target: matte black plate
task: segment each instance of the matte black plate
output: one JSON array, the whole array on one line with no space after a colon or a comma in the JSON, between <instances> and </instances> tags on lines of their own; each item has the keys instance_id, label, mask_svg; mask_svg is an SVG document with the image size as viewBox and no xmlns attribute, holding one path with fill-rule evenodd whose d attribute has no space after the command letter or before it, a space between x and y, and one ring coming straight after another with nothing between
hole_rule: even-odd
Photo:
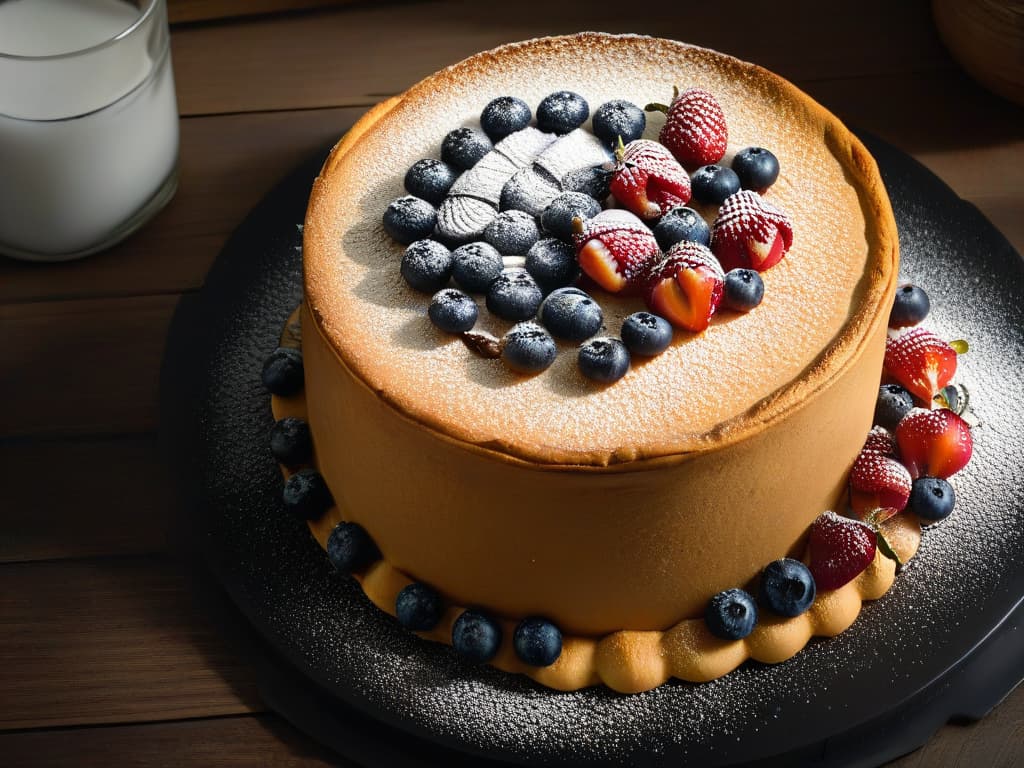
<instances>
[{"instance_id":1,"label":"matte black plate","mask_svg":"<svg viewBox=\"0 0 1024 768\"><path fill-rule=\"evenodd\" d=\"M1019 255L980 213L914 160L878 140L867 140L883 171L900 227L903 275L926 287L933 300L931 327L944 337L970 339L957 379L968 388L982 425L975 429L975 459L957 478L958 508L950 519L926 532L920 552L884 598L866 606L854 626L835 639L814 641L793 659L776 667L750 663L720 680L701 685L672 682L647 693L625 697L599 687L573 693L550 692L525 678L461 663L447 646L418 640L369 603L355 583L336 574L306 528L280 509L281 476L265 445L271 418L268 396L258 381L262 360L275 346L283 322L301 298L301 229L310 184L324 159L322 153L297 168L254 209L225 246L199 295L182 301L171 330L163 373L163 427L202 526L209 563L241 610L273 649L264 679L267 700L299 726L358 762L416 765L462 762L459 753L522 764L719 766L741 764L873 765L918 747L949 717L980 717L1024 676L1024 644L1020 642L1024 583L1024 414L1021 397L1024 344L1024 266Z\"/></svg>"}]
</instances>

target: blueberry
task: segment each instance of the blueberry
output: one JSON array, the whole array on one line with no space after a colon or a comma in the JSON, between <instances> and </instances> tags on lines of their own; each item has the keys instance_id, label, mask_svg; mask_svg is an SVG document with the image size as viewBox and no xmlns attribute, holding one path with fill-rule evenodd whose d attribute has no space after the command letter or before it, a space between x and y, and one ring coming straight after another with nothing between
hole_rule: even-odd
<instances>
[{"instance_id":1,"label":"blueberry","mask_svg":"<svg viewBox=\"0 0 1024 768\"><path fill-rule=\"evenodd\" d=\"M553 362L557 354L557 347L551 335L537 323L531 321L517 324L506 333L502 343L501 357L509 367L518 372L527 374L538 373L548 368Z\"/></svg>"},{"instance_id":2,"label":"blueberry","mask_svg":"<svg viewBox=\"0 0 1024 768\"><path fill-rule=\"evenodd\" d=\"M540 232L535 218L529 214L518 210L507 210L498 214L484 230L483 236L486 241L504 255L524 255L540 237Z\"/></svg>"},{"instance_id":3,"label":"blueberry","mask_svg":"<svg viewBox=\"0 0 1024 768\"><path fill-rule=\"evenodd\" d=\"M909 509L925 521L938 521L946 518L953 510L955 503L955 494L952 486L946 479L931 477L920 477L914 481L908 503Z\"/></svg>"},{"instance_id":4,"label":"blueberry","mask_svg":"<svg viewBox=\"0 0 1024 768\"><path fill-rule=\"evenodd\" d=\"M741 312L746 312L756 307L761 303L764 293L764 284L760 275L756 270L741 268L731 270L725 275L723 293L723 302L727 308Z\"/></svg>"},{"instance_id":5,"label":"blueberry","mask_svg":"<svg viewBox=\"0 0 1024 768\"><path fill-rule=\"evenodd\" d=\"M516 321L526 320L535 316L543 298L541 290L531 275L523 268L515 267L504 270L488 287L486 295L486 306L495 315L505 320Z\"/></svg>"},{"instance_id":6,"label":"blueberry","mask_svg":"<svg viewBox=\"0 0 1024 768\"><path fill-rule=\"evenodd\" d=\"M760 147L747 147L736 154L731 164L732 169L739 179L742 188L762 192L774 184L778 177L780 169L779 162L775 155L768 150Z\"/></svg>"},{"instance_id":7,"label":"blueberry","mask_svg":"<svg viewBox=\"0 0 1024 768\"><path fill-rule=\"evenodd\" d=\"M572 283L579 276L580 271L573 246L556 238L545 238L536 242L526 254L525 267L545 293Z\"/></svg>"},{"instance_id":8,"label":"blueberry","mask_svg":"<svg viewBox=\"0 0 1024 768\"><path fill-rule=\"evenodd\" d=\"M566 134L582 125L589 116L589 105L583 97L570 91L558 91L545 97L537 107L537 127L542 131L560 134Z\"/></svg>"},{"instance_id":9,"label":"blueberry","mask_svg":"<svg viewBox=\"0 0 1024 768\"><path fill-rule=\"evenodd\" d=\"M626 317L621 328L621 337L631 355L649 356L656 356L665 350L671 342L673 337L673 329L670 323L661 317L645 311L640 311Z\"/></svg>"},{"instance_id":10,"label":"blueberry","mask_svg":"<svg viewBox=\"0 0 1024 768\"><path fill-rule=\"evenodd\" d=\"M671 246L682 241L693 241L708 247L710 240L710 229L707 223L699 213L693 209L685 206L678 206L671 209L663 215L653 230L659 245L663 251L667 251Z\"/></svg>"},{"instance_id":11,"label":"blueberry","mask_svg":"<svg viewBox=\"0 0 1024 768\"><path fill-rule=\"evenodd\" d=\"M752 631L757 621L757 610L753 597L745 591L737 588L721 592L712 597L706 608L705 619L709 631L717 637L727 640L738 640L747 637Z\"/></svg>"},{"instance_id":12,"label":"blueberry","mask_svg":"<svg viewBox=\"0 0 1024 768\"><path fill-rule=\"evenodd\" d=\"M460 614L453 624L452 633L452 646L459 655L471 662L482 663L489 661L496 655L501 643L502 634L500 625L483 612L470 609Z\"/></svg>"},{"instance_id":13,"label":"blueberry","mask_svg":"<svg viewBox=\"0 0 1024 768\"><path fill-rule=\"evenodd\" d=\"M926 292L921 288L912 284L903 284L897 288L892 309L889 318L889 328L900 328L917 324L924 320L930 310L930 301Z\"/></svg>"},{"instance_id":14,"label":"blueberry","mask_svg":"<svg viewBox=\"0 0 1024 768\"><path fill-rule=\"evenodd\" d=\"M379 559L381 555L376 545L365 529L356 522L344 521L335 526L328 538L326 549L329 559L336 568L343 573L348 574L362 570Z\"/></svg>"},{"instance_id":15,"label":"blueberry","mask_svg":"<svg viewBox=\"0 0 1024 768\"><path fill-rule=\"evenodd\" d=\"M273 394L281 396L289 396L298 392L304 386L304 374L302 354L300 350L294 348L278 347L265 360L262 369L262 382L265 388Z\"/></svg>"},{"instance_id":16,"label":"blueberry","mask_svg":"<svg viewBox=\"0 0 1024 768\"><path fill-rule=\"evenodd\" d=\"M816 592L815 582L808 568L802 562L788 558L784 558L771 563L762 571L759 595L759 603L774 613L786 617L793 617L801 614L807 610L813 602Z\"/></svg>"},{"instance_id":17,"label":"blueberry","mask_svg":"<svg viewBox=\"0 0 1024 768\"><path fill-rule=\"evenodd\" d=\"M741 190L739 177L732 169L717 165L706 165L697 169L691 177L692 195L697 201L708 204L721 205L727 197Z\"/></svg>"},{"instance_id":18,"label":"blueberry","mask_svg":"<svg viewBox=\"0 0 1024 768\"><path fill-rule=\"evenodd\" d=\"M500 253L490 244L483 242L474 242L457 247L453 253L453 266L452 275L456 283L464 290L471 293L483 293L490 285L502 272L504 263Z\"/></svg>"},{"instance_id":19,"label":"blueberry","mask_svg":"<svg viewBox=\"0 0 1024 768\"><path fill-rule=\"evenodd\" d=\"M383 225L386 232L395 240L403 245L407 245L417 240L429 237L435 228L437 220L437 213L435 208L427 201L417 197L407 195L392 201L388 206L383 216Z\"/></svg>"},{"instance_id":20,"label":"blueberry","mask_svg":"<svg viewBox=\"0 0 1024 768\"><path fill-rule=\"evenodd\" d=\"M405 189L412 195L425 200L434 205L439 205L447 194L458 175L458 171L441 160L433 159L421 159L412 165L406 173L404 180Z\"/></svg>"},{"instance_id":21,"label":"blueberry","mask_svg":"<svg viewBox=\"0 0 1024 768\"><path fill-rule=\"evenodd\" d=\"M442 141L441 159L450 165L462 170L469 170L485 155L493 149L492 143L484 133L468 127L461 127L449 132Z\"/></svg>"},{"instance_id":22,"label":"blueberry","mask_svg":"<svg viewBox=\"0 0 1024 768\"><path fill-rule=\"evenodd\" d=\"M909 391L897 384L883 384L879 389L874 415L874 423L883 427L888 430L893 431L901 420L914 406L914 400Z\"/></svg>"},{"instance_id":23,"label":"blueberry","mask_svg":"<svg viewBox=\"0 0 1024 768\"><path fill-rule=\"evenodd\" d=\"M568 192L579 192L587 195L598 201L603 201L610 195L610 184L615 172L597 165L573 171L565 175L562 180L562 188Z\"/></svg>"},{"instance_id":24,"label":"blueberry","mask_svg":"<svg viewBox=\"0 0 1024 768\"><path fill-rule=\"evenodd\" d=\"M599 331L603 322L603 314L599 305L590 296L579 290L558 290L548 296L541 305L540 318L545 327L556 337L576 342L580 342L591 337Z\"/></svg>"},{"instance_id":25,"label":"blueberry","mask_svg":"<svg viewBox=\"0 0 1024 768\"><path fill-rule=\"evenodd\" d=\"M594 134L610 147L615 147L620 137L623 143L626 144L641 137L646 126L646 117L644 111L629 101L621 100L613 100L601 105L595 112L592 121L592 129Z\"/></svg>"},{"instance_id":26,"label":"blueberry","mask_svg":"<svg viewBox=\"0 0 1024 768\"><path fill-rule=\"evenodd\" d=\"M480 122L483 130L491 140L496 143L507 136L528 126L532 117L530 107L521 99L510 96L502 96L493 100L486 105L480 116Z\"/></svg>"},{"instance_id":27,"label":"blueberry","mask_svg":"<svg viewBox=\"0 0 1024 768\"><path fill-rule=\"evenodd\" d=\"M571 240L573 233L573 218L589 219L601 212L601 206L595 199L581 192L565 192L556 197L543 211L540 218L541 225L545 231L557 238L567 241Z\"/></svg>"},{"instance_id":28,"label":"blueberry","mask_svg":"<svg viewBox=\"0 0 1024 768\"><path fill-rule=\"evenodd\" d=\"M413 631L428 631L436 627L442 618L443 605L439 594L427 585L414 582L404 587L396 597L396 617L401 625Z\"/></svg>"},{"instance_id":29,"label":"blueberry","mask_svg":"<svg viewBox=\"0 0 1024 768\"><path fill-rule=\"evenodd\" d=\"M578 357L578 365L583 375L591 380L603 383L612 383L622 378L630 368L630 355L625 345L621 340L609 337L600 337L588 341L579 348Z\"/></svg>"},{"instance_id":30,"label":"blueberry","mask_svg":"<svg viewBox=\"0 0 1024 768\"><path fill-rule=\"evenodd\" d=\"M561 654L562 646L562 635L559 629L548 620L537 617L528 617L519 622L514 632L513 643L515 651L520 660L529 665L541 667L549 666L555 662Z\"/></svg>"},{"instance_id":31,"label":"blueberry","mask_svg":"<svg viewBox=\"0 0 1024 768\"><path fill-rule=\"evenodd\" d=\"M312 443L311 434L308 423L302 419L293 417L286 417L275 422L270 432L270 450L276 460L287 467L295 467L308 462L312 455Z\"/></svg>"},{"instance_id":32,"label":"blueberry","mask_svg":"<svg viewBox=\"0 0 1024 768\"><path fill-rule=\"evenodd\" d=\"M434 295L428 307L428 317L435 326L441 330L450 333L459 333L470 330L475 324L478 317L478 308L473 299L461 291L451 288L444 288Z\"/></svg>"},{"instance_id":33,"label":"blueberry","mask_svg":"<svg viewBox=\"0 0 1024 768\"><path fill-rule=\"evenodd\" d=\"M320 473L312 468L302 469L290 476L284 485L282 498L285 508L300 519L311 520L318 518L333 505L333 499L324 479Z\"/></svg>"},{"instance_id":34,"label":"blueberry","mask_svg":"<svg viewBox=\"0 0 1024 768\"><path fill-rule=\"evenodd\" d=\"M405 250L400 266L400 273L409 285L416 290L426 293L434 293L449 282L453 269L453 254L446 246L434 240L424 239L411 243Z\"/></svg>"}]
</instances>

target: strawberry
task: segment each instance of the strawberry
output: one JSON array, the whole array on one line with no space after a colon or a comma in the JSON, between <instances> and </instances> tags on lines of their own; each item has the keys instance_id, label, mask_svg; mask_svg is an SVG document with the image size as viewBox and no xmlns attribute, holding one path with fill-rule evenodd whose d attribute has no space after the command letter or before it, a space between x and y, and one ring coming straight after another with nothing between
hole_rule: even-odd
<instances>
[{"instance_id":1,"label":"strawberry","mask_svg":"<svg viewBox=\"0 0 1024 768\"><path fill-rule=\"evenodd\" d=\"M666 148L656 142L648 140L635 140L624 146L620 140L616 155L616 164L610 184L611 193L626 208L645 220L658 218L674 207L684 205L691 199L690 177Z\"/></svg>"},{"instance_id":2,"label":"strawberry","mask_svg":"<svg viewBox=\"0 0 1024 768\"><path fill-rule=\"evenodd\" d=\"M777 264L792 246L793 234L791 222L785 213L752 190L741 190L727 198L718 211L718 215L712 226L711 248L726 271L738 268L749 268L762 272Z\"/></svg>"},{"instance_id":3,"label":"strawberry","mask_svg":"<svg viewBox=\"0 0 1024 768\"><path fill-rule=\"evenodd\" d=\"M609 209L586 221L578 218L573 219L573 238L577 253L577 259L582 270L600 286L611 293L617 293L628 287L638 287L650 264L661 256L661 251L651 230L633 214L620 209Z\"/></svg>"},{"instance_id":4,"label":"strawberry","mask_svg":"<svg viewBox=\"0 0 1024 768\"><path fill-rule=\"evenodd\" d=\"M647 279L646 302L651 311L668 319L672 324L690 331L699 332L706 329L722 298L724 285L724 272L712 253L707 247L693 241L681 241L670 248L663 260L651 266Z\"/></svg>"},{"instance_id":5,"label":"strawberry","mask_svg":"<svg viewBox=\"0 0 1024 768\"><path fill-rule=\"evenodd\" d=\"M662 111L667 115L666 121L659 134L659 140L683 166L691 170L706 165L717 163L725 154L728 142L728 131L724 113L714 96L707 91L699 88L691 88L681 93L674 87L674 96L669 106L655 103L646 105L645 111Z\"/></svg>"},{"instance_id":6,"label":"strawberry","mask_svg":"<svg viewBox=\"0 0 1024 768\"><path fill-rule=\"evenodd\" d=\"M913 408L900 422L896 430L896 438L903 463L913 478L925 476L930 477L947 478L963 468L969 461L974 448L969 426L959 415L946 408L931 410L923 408Z\"/></svg>"},{"instance_id":7,"label":"strawberry","mask_svg":"<svg viewBox=\"0 0 1024 768\"><path fill-rule=\"evenodd\" d=\"M862 453L869 452L877 453L892 458L897 458L898 454L897 444L893 433L881 426L874 426L870 431L867 437L865 444L862 449Z\"/></svg>"},{"instance_id":8,"label":"strawberry","mask_svg":"<svg viewBox=\"0 0 1024 768\"><path fill-rule=\"evenodd\" d=\"M875 525L897 514L906 507L912 489L912 478L906 468L896 460L881 453L869 450L862 450L855 461L849 477L850 499L851 508L860 519L872 521Z\"/></svg>"},{"instance_id":9,"label":"strawberry","mask_svg":"<svg viewBox=\"0 0 1024 768\"><path fill-rule=\"evenodd\" d=\"M920 327L910 327L895 333L887 338L884 362L885 370L919 400L930 405L935 394L949 384L957 370L957 353L952 346L932 332Z\"/></svg>"},{"instance_id":10,"label":"strawberry","mask_svg":"<svg viewBox=\"0 0 1024 768\"><path fill-rule=\"evenodd\" d=\"M837 589L852 580L866 569L874 561L877 545L877 538L873 529L864 523L838 515L834 512L828 511L819 516L810 528L809 543L810 569L818 589L825 590Z\"/></svg>"}]
</instances>

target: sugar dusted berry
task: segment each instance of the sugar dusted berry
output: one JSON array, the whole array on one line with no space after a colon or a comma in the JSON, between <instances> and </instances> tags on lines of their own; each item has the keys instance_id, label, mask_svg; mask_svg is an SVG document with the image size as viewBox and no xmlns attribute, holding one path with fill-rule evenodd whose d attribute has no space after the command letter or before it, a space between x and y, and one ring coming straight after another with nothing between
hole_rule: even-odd
<instances>
[{"instance_id":1,"label":"sugar dusted berry","mask_svg":"<svg viewBox=\"0 0 1024 768\"><path fill-rule=\"evenodd\" d=\"M728 142L728 131L724 112L712 94L700 88L692 88L680 93L676 88L674 97L669 107L662 104L650 104L645 107L645 111L661 111L666 113L666 121L659 134L659 140L685 168L694 168L719 162L724 156Z\"/></svg>"},{"instance_id":2,"label":"sugar dusted berry","mask_svg":"<svg viewBox=\"0 0 1024 768\"><path fill-rule=\"evenodd\" d=\"M724 277L723 303L727 308L740 312L747 312L758 306L764 298L764 284L759 272L750 269L738 268L729 271Z\"/></svg>"},{"instance_id":3,"label":"sugar dusted berry","mask_svg":"<svg viewBox=\"0 0 1024 768\"><path fill-rule=\"evenodd\" d=\"M630 356L627 348L621 340L610 337L598 337L587 342L580 347L578 353L578 363L581 373L587 378L597 382L609 384L619 380L628 372L630 365Z\"/></svg>"},{"instance_id":4,"label":"sugar dusted berry","mask_svg":"<svg viewBox=\"0 0 1024 768\"><path fill-rule=\"evenodd\" d=\"M401 244L407 245L417 240L429 237L433 232L437 222L437 211L430 203L423 199L408 195L399 198L391 202L386 209L382 220L384 228L388 235Z\"/></svg>"},{"instance_id":5,"label":"sugar dusted berry","mask_svg":"<svg viewBox=\"0 0 1024 768\"><path fill-rule=\"evenodd\" d=\"M603 314L601 308L592 297L577 289L555 290L545 299L540 308L540 319L544 326L556 337L572 341L579 342L591 337L599 331L603 322Z\"/></svg>"},{"instance_id":6,"label":"sugar dusted berry","mask_svg":"<svg viewBox=\"0 0 1024 768\"><path fill-rule=\"evenodd\" d=\"M494 99L486 105L481 114L480 119L481 127L492 142L496 143L507 136L528 126L532 118L532 113L528 104L521 99L511 96L502 96Z\"/></svg>"},{"instance_id":7,"label":"sugar dusted berry","mask_svg":"<svg viewBox=\"0 0 1024 768\"><path fill-rule=\"evenodd\" d=\"M752 190L762 194L775 183L779 175L780 167L777 157L769 150L759 147L749 147L740 151L734 156L731 167L738 177L742 188Z\"/></svg>"},{"instance_id":8,"label":"sugar dusted berry","mask_svg":"<svg viewBox=\"0 0 1024 768\"><path fill-rule=\"evenodd\" d=\"M552 236L568 242L572 240L573 232L573 219L578 218L585 220L593 218L601 212L601 206L594 198L580 192L565 192L556 197L544 210L540 217L540 223L544 230Z\"/></svg>"},{"instance_id":9,"label":"sugar dusted berry","mask_svg":"<svg viewBox=\"0 0 1024 768\"><path fill-rule=\"evenodd\" d=\"M930 301L926 292L918 286L907 283L898 287L895 294L893 307L890 313L889 322L889 328L901 328L918 324L926 318L930 310Z\"/></svg>"},{"instance_id":10,"label":"sugar dusted berry","mask_svg":"<svg viewBox=\"0 0 1024 768\"><path fill-rule=\"evenodd\" d=\"M483 293L501 273L505 265L501 255L494 246L484 242L473 242L458 247L452 253L453 262L452 277L458 286L469 293Z\"/></svg>"},{"instance_id":11,"label":"sugar dusted berry","mask_svg":"<svg viewBox=\"0 0 1024 768\"><path fill-rule=\"evenodd\" d=\"M702 216L694 209L684 206L676 206L665 213L654 228L654 234L661 249L666 251L672 246L681 241L692 241L708 247L710 240L710 228Z\"/></svg>"},{"instance_id":12,"label":"sugar dusted berry","mask_svg":"<svg viewBox=\"0 0 1024 768\"><path fill-rule=\"evenodd\" d=\"M730 196L739 191L741 187L739 177L732 169L715 164L699 167L691 177L691 186L693 198L699 202L711 205L720 205Z\"/></svg>"},{"instance_id":13,"label":"sugar dusted berry","mask_svg":"<svg viewBox=\"0 0 1024 768\"><path fill-rule=\"evenodd\" d=\"M492 143L484 133L468 127L460 127L448 133L443 140L441 150L441 159L453 167L463 170L469 170L485 155L493 149Z\"/></svg>"},{"instance_id":14,"label":"sugar dusted berry","mask_svg":"<svg viewBox=\"0 0 1024 768\"><path fill-rule=\"evenodd\" d=\"M539 667L545 667L554 664L562 653L562 635L558 627L548 620L538 617L527 617L518 623L514 632L513 643L516 654L520 660L529 665Z\"/></svg>"},{"instance_id":15,"label":"sugar dusted berry","mask_svg":"<svg viewBox=\"0 0 1024 768\"><path fill-rule=\"evenodd\" d=\"M711 248L725 270L748 267L762 273L778 263L792 247L793 237L792 225L787 215L780 209L753 191L742 190L728 197L719 210L718 215L712 226Z\"/></svg>"},{"instance_id":16,"label":"sugar dusted berry","mask_svg":"<svg viewBox=\"0 0 1024 768\"><path fill-rule=\"evenodd\" d=\"M549 332L535 322L529 321L517 324L505 334L501 346L501 356L507 366L518 372L526 374L535 374L547 369L554 361L557 354L557 347Z\"/></svg>"},{"instance_id":17,"label":"sugar dusted berry","mask_svg":"<svg viewBox=\"0 0 1024 768\"><path fill-rule=\"evenodd\" d=\"M660 354L670 345L673 337L673 329L671 324L663 318L649 312L642 311L631 314L624 319L620 333L622 339L631 355L650 357Z\"/></svg>"},{"instance_id":18,"label":"sugar dusted berry","mask_svg":"<svg viewBox=\"0 0 1024 768\"><path fill-rule=\"evenodd\" d=\"M453 288L444 288L434 295L428 307L428 317L435 326L441 330L450 333L460 333L472 329L478 317L478 309L474 300L463 292Z\"/></svg>"},{"instance_id":19,"label":"sugar dusted berry","mask_svg":"<svg viewBox=\"0 0 1024 768\"><path fill-rule=\"evenodd\" d=\"M582 125L587 119L590 113L588 104L582 96L570 91L559 91L549 95L542 100L537 109L537 127L542 131L559 134L566 134Z\"/></svg>"},{"instance_id":20,"label":"sugar dusted berry","mask_svg":"<svg viewBox=\"0 0 1024 768\"><path fill-rule=\"evenodd\" d=\"M298 392L304 386L304 373L302 353L298 349L287 347L278 347L266 358L262 367L261 378L264 387L273 394L280 396L289 396Z\"/></svg>"},{"instance_id":21,"label":"sugar dusted berry","mask_svg":"<svg viewBox=\"0 0 1024 768\"><path fill-rule=\"evenodd\" d=\"M312 520L320 517L332 506L333 500L330 492L322 475L314 469L306 468L298 471L289 477L284 485L282 497L285 508L294 515L304 520Z\"/></svg>"},{"instance_id":22,"label":"sugar dusted berry","mask_svg":"<svg viewBox=\"0 0 1024 768\"><path fill-rule=\"evenodd\" d=\"M457 653L468 661L478 663L488 662L496 655L502 640L501 626L488 615L480 611L469 609L460 614L453 624L452 633L452 646Z\"/></svg>"},{"instance_id":23,"label":"sugar dusted berry","mask_svg":"<svg viewBox=\"0 0 1024 768\"><path fill-rule=\"evenodd\" d=\"M929 330L919 327L905 328L886 339L884 366L886 371L920 401L930 404L934 395L950 383L957 369L957 353L948 343Z\"/></svg>"},{"instance_id":24,"label":"sugar dusted berry","mask_svg":"<svg viewBox=\"0 0 1024 768\"><path fill-rule=\"evenodd\" d=\"M944 519L950 515L955 505L955 493L951 484L945 479L934 477L920 477L914 481L909 502L909 509L919 517L928 522L934 522Z\"/></svg>"},{"instance_id":25,"label":"sugar dusted berry","mask_svg":"<svg viewBox=\"0 0 1024 768\"><path fill-rule=\"evenodd\" d=\"M404 185L409 194L422 199L434 205L439 205L447 194L458 175L458 171L441 160L429 158L419 160L410 167L406 173L404 180Z\"/></svg>"},{"instance_id":26,"label":"sugar dusted berry","mask_svg":"<svg viewBox=\"0 0 1024 768\"><path fill-rule=\"evenodd\" d=\"M805 612L813 603L816 593L815 580L809 569L800 561L788 558L784 558L771 563L762 570L758 600L763 607L780 616L787 617L795 617Z\"/></svg>"},{"instance_id":27,"label":"sugar dusted berry","mask_svg":"<svg viewBox=\"0 0 1024 768\"><path fill-rule=\"evenodd\" d=\"M664 259L650 268L646 280L647 287L646 302L649 309L654 313L665 318L674 325L692 332L699 332L706 329L722 298L724 285L724 276L721 267L711 251L695 242L683 241L673 246L665 255Z\"/></svg>"},{"instance_id":28,"label":"sugar dusted berry","mask_svg":"<svg viewBox=\"0 0 1024 768\"><path fill-rule=\"evenodd\" d=\"M527 213L516 210L507 210L498 214L484 230L484 240L491 245L500 253L504 255L525 255L530 248L540 238L540 232L535 218Z\"/></svg>"},{"instance_id":29,"label":"sugar dusted berry","mask_svg":"<svg viewBox=\"0 0 1024 768\"><path fill-rule=\"evenodd\" d=\"M402 626L413 631L428 631L434 629L440 621L443 613L443 603L440 596L434 589L423 583L414 582L405 586L398 594L396 599L395 610L396 617Z\"/></svg>"},{"instance_id":30,"label":"sugar dusted berry","mask_svg":"<svg viewBox=\"0 0 1024 768\"><path fill-rule=\"evenodd\" d=\"M874 413L874 423L891 431L895 429L899 422L914 406L914 400L909 391L899 384L889 383L880 386Z\"/></svg>"},{"instance_id":31,"label":"sugar dusted berry","mask_svg":"<svg viewBox=\"0 0 1024 768\"><path fill-rule=\"evenodd\" d=\"M818 589L827 590L837 589L852 580L866 569L874 561L877 545L877 538L873 529L860 521L842 517L830 511L819 516L811 526L808 547L810 558L809 568Z\"/></svg>"},{"instance_id":32,"label":"sugar dusted berry","mask_svg":"<svg viewBox=\"0 0 1024 768\"><path fill-rule=\"evenodd\" d=\"M687 204L691 196L691 184L689 175L666 148L654 141L639 139L616 149L616 164L610 187L611 192L621 205L642 219L647 220L657 219L674 207Z\"/></svg>"},{"instance_id":33,"label":"sugar dusted berry","mask_svg":"<svg viewBox=\"0 0 1024 768\"><path fill-rule=\"evenodd\" d=\"M618 99L604 103L595 111L592 121L592 127L594 134L608 146L614 148L620 140L626 144L641 137L646 126L646 116L643 110L629 101Z\"/></svg>"},{"instance_id":34,"label":"sugar dusted berry","mask_svg":"<svg viewBox=\"0 0 1024 768\"><path fill-rule=\"evenodd\" d=\"M516 321L526 320L535 316L543 298L543 294L536 282L525 268L514 267L504 270L489 286L486 293L486 306L495 315L505 320Z\"/></svg>"},{"instance_id":35,"label":"sugar dusted berry","mask_svg":"<svg viewBox=\"0 0 1024 768\"><path fill-rule=\"evenodd\" d=\"M855 515L862 520L869 520L876 525L897 514L905 508L910 494L912 479L910 474L900 462L881 452L873 450L862 450L854 462L849 478L850 504Z\"/></svg>"},{"instance_id":36,"label":"sugar dusted berry","mask_svg":"<svg viewBox=\"0 0 1024 768\"><path fill-rule=\"evenodd\" d=\"M599 166L595 166L572 171L562 178L563 189L567 192L579 192L587 195L598 201L604 201L610 194L610 187L613 171Z\"/></svg>"},{"instance_id":37,"label":"sugar dusted berry","mask_svg":"<svg viewBox=\"0 0 1024 768\"><path fill-rule=\"evenodd\" d=\"M344 521L337 524L328 537L326 549L329 560L342 573L349 574L361 571L382 557L379 550L367 531L358 523L351 521Z\"/></svg>"},{"instance_id":38,"label":"sugar dusted berry","mask_svg":"<svg viewBox=\"0 0 1024 768\"><path fill-rule=\"evenodd\" d=\"M580 271L576 258L575 248L570 244L556 238L546 238L537 241L526 254L525 267L545 293L569 285L579 277Z\"/></svg>"},{"instance_id":39,"label":"sugar dusted berry","mask_svg":"<svg viewBox=\"0 0 1024 768\"><path fill-rule=\"evenodd\" d=\"M740 640L750 635L757 622L757 608L753 596L741 589L735 588L720 592L711 598L705 610L705 621L709 631L717 637L726 640Z\"/></svg>"},{"instance_id":40,"label":"sugar dusted berry","mask_svg":"<svg viewBox=\"0 0 1024 768\"><path fill-rule=\"evenodd\" d=\"M400 265L400 273L411 288L426 293L433 293L448 283L452 273L454 261L452 252L442 244L432 239L422 239L411 243L406 249Z\"/></svg>"},{"instance_id":41,"label":"sugar dusted berry","mask_svg":"<svg viewBox=\"0 0 1024 768\"><path fill-rule=\"evenodd\" d=\"M313 450L311 432L308 424L305 420L294 417L286 417L275 422L270 432L269 440L271 453L278 462L289 468L296 467L307 462L311 459Z\"/></svg>"},{"instance_id":42,"label":"sugar dusted berry","mask_svg":"<svg viewBox=\"0 0 1024 768\"><path fill-rule=\"evenodd\" d=\"M946 408L933 409L913 408L898 424L895 434L899 449L901 460L913 478L925 476L947 478L959 471L969 462L973 451L973 442L969 426L959 415Z\"/></svg>"},{"instance_id":43,"label":"sugar dusted berry","mask_svg":"<svg viewBox=\"0 0 1024 768\"><path fill-rule=\"evenodd\" d=\"M577 251L577 259L582 270L601 287L613 294L628 288L638 289L649 265L660 258L661 253L653 233L634 214L618 209L608 209L588 221L574 220L574 241Z\"/></svg>"}]
</instances>

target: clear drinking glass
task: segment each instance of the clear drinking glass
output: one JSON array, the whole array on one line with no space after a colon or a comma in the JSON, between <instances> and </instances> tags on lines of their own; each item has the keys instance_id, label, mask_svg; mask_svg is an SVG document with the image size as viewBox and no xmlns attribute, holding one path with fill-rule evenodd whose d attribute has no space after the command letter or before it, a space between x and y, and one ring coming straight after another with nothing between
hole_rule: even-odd
<instances>
[{"instance_id":1,"label":"clear drinking glass","mask_svg":"<svg viewBox=\"0 0 1024 768\"><path fill-rule=\"evenodd\" d=\"M0 253L22 259L48 261L75 259L106 248L131 234L169 201L177 188L178 117L170 55L166 0L0 0Z\"/></svg>"}]
</instances>

